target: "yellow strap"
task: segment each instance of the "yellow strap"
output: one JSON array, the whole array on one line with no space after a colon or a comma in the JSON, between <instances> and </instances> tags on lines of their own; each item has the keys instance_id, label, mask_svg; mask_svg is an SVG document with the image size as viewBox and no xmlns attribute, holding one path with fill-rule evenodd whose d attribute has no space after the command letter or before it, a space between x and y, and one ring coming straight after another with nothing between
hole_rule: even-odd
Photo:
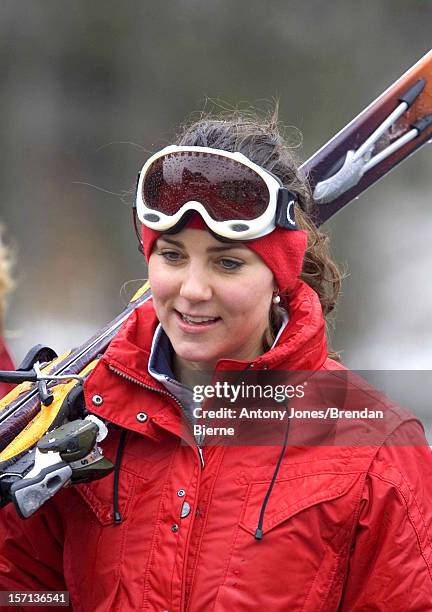
<instances>
[{"instance_id":1,"label":"yellow strap","mask_svg":"<svg viewBox=\"0 0 432 612\"><path fill-rule=\"evenodd\" d=\"M148 290L150 289L150 285L149 281L146 281L137 291L131 299L130 301L131 303L135 301L140 297Z\"/></svg>"},{"instance_id":2,"label":"yellow strap","mask_svg":"<svg viewBox=\"0 0 432 612\"><path fill-rule=\"evenodd\" d=\"M0 454L0 462L6 461L27 450L34 446L37 442L49 429L60 410L64 400L67 395L79 382L73 378L70 382L59 384L49 388L50 393L54 396L53 402L48 406L42 405L40 411L14 439L9 444ZM97 364L99 360L97 359L89 363L80 373L83 377L90 372Z\"/></svg>"},{"instance_id":3,"label":"yellow strap","mask_svg":"<svg viewBox=\"0 0 432 612\"><path fill-rule=\"evenodd\" d=\"M29 382L25 382L20 384L15 387L4 397L0 401L0 412L10 405L14 401L18 398L21 394L26 393L31 390L34 383ZM41 371L48 373L52 370L53 367L60 363L64 360L70 355L71 351L68 351L63 354L52 361L44 367Z\"/></svg>"},{"instance_id":4,"label":"yellow strap","mask_svg":"<svg viewBox=\"0 0 432 612\"><path fill-rule=\"evenodd\" d=\"M0 412L2 411L7 407L14 401L22 394L27 392L31 390L33 383L29 382L25 382L16 386L5 396L0 400Z\"/></svg>"}]
</instances>

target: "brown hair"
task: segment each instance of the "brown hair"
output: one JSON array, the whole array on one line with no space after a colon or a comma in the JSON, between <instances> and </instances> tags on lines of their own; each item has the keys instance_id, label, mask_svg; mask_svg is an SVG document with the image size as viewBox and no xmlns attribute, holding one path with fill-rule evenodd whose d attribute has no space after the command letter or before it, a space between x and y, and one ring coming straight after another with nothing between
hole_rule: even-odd
<instances>
[{"instance_id":1,"label":"brown hair","mask_svg":"<svg viewBox=\"0 0 432 612\"><path fill-rule=\"evenodd\" d=\"M184 126L176 140L176 144L186 146L204 146L234 152L241 152L252 161L276 175L286 187L296 194L299 204L296 210L296 218L299 226L308 231L308 244L300 278L315 290L319 298L326 323L329 315L335 307L341 286L342 274L330 256L328 236L319 230L313 222L315 206L307 179L301 175L298 169L299 164L286 140L281 133L278 122L278 111L277 107L268 117L260 118L255 113L235 111L216 117L209 114L201 116L199 120ZM270 316L271 328L273 339L275 330L279 329L281 320L280 308L273 305ZM266 339L266 345L271 346L272 337Z\"/></svg>"}]
</instances>

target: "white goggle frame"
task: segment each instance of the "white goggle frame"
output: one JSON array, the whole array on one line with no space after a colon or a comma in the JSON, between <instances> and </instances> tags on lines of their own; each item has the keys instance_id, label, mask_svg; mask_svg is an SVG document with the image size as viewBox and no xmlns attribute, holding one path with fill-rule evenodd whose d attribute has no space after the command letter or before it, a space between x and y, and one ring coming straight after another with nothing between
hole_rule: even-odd
<instances>
[{"instance_id":1,"label":"white goggle frame","mask_svg":"<svg viewBox=\"0 0 432 612\"><path fill-rule=\"evenodd\" d=\"M280 180L250 160L240 152L230 152L206 147L184 146L170 145L150 157L143 166L138 178L135 204L138 218L143 225L158 232L165 232L170 230L180 222L185 213L192 210L199 213L210 230L222 237L234 240L252 240L268 234L275 229L277 224L288 229L297 229L294 213L295 196L281 185ZM267 207L263 214L254 219L244 220L240 219L217 221L211 217L202 203L198 201L189 201L182 205L174 215L167 215L147 206L142 196L144 180L148 169L158 159L168 154L178 152L194 152L212 154L239 162L256 172L265 183L269 193L269 199ZM285 209L282 222L276 222L279 196L281 191L285 192ZM158 220L149 220L147 215L158 216ZM237 229L243 225L245 229Z\"/></svg>"}]
</instances>

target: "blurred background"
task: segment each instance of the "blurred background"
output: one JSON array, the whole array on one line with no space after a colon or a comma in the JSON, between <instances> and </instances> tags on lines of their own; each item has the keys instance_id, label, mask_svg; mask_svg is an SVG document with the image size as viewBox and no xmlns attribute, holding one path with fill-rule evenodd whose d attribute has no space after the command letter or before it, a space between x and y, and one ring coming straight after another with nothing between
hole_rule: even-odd
<instances>
[{"instance_id":1,"label":"blurred background","mask_svg":"<svg viewBox=\"0 0 432 612\"><path fill-rule=\"evenodd\" d=\"M58 352L81 343L120 312L139 283L123 283L146 278L145 264L137 249L129 208L119 196L134 186L137 172L151 153L170 143L179 125L199 110L253 106L266 112L276 97L280 100L280 118L301 159L305 160L416 61L431 47L432 3L428 0L334 0L285 1L279 0L169 0L159 3L144 0L60 2L56 0L21 2L2 0L0 9L1 103L2 162L0 166L0 223L4 224L6 240L14 248L16 289L10 296L6 320L6 339L16 363L36 342L50 345ZM359 369L431 369L432 363L432 206L432 147L426 147L328 223L336 259L348 269L331 343L348 366Z\"/></svg>"}]
</instances>

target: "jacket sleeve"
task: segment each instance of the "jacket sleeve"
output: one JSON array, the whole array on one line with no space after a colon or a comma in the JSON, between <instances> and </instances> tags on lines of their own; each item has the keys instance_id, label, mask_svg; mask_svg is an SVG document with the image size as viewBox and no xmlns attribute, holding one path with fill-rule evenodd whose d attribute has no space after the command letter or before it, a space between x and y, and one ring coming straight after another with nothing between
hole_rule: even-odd
<instances>
[{"instance_id":1,"label":"jacket sleeve","mask_svg":"<svg viewBox=\"0 0 432 612\"><path fill-rule=\"evenodd\" d=\"M432 452L425 439L422 427L416 420L401 424L376 455L367 476L361 502L356 534L350 556L347 576L340 608L344 612L366 610L403 612L432 610Z\"/></svg>"},{"instance_id":2,"label":"jacket sleeve","mask_svg":"<svg viewBox=\"0 0 432 612\"><path fill-rule=\"evenodd\" d=\"M10 504L0 510L0 590L59 591L67 591L63 575L63 527L60 512L51 499L47 504L32 516L24 520L19 517L14 507ZM28 611L32 608L26 607L22 609ZM67 610L67 607L61 607L60 610ZM6 609L0 606L0 610Z\"/></svg>"}]
</instances>

